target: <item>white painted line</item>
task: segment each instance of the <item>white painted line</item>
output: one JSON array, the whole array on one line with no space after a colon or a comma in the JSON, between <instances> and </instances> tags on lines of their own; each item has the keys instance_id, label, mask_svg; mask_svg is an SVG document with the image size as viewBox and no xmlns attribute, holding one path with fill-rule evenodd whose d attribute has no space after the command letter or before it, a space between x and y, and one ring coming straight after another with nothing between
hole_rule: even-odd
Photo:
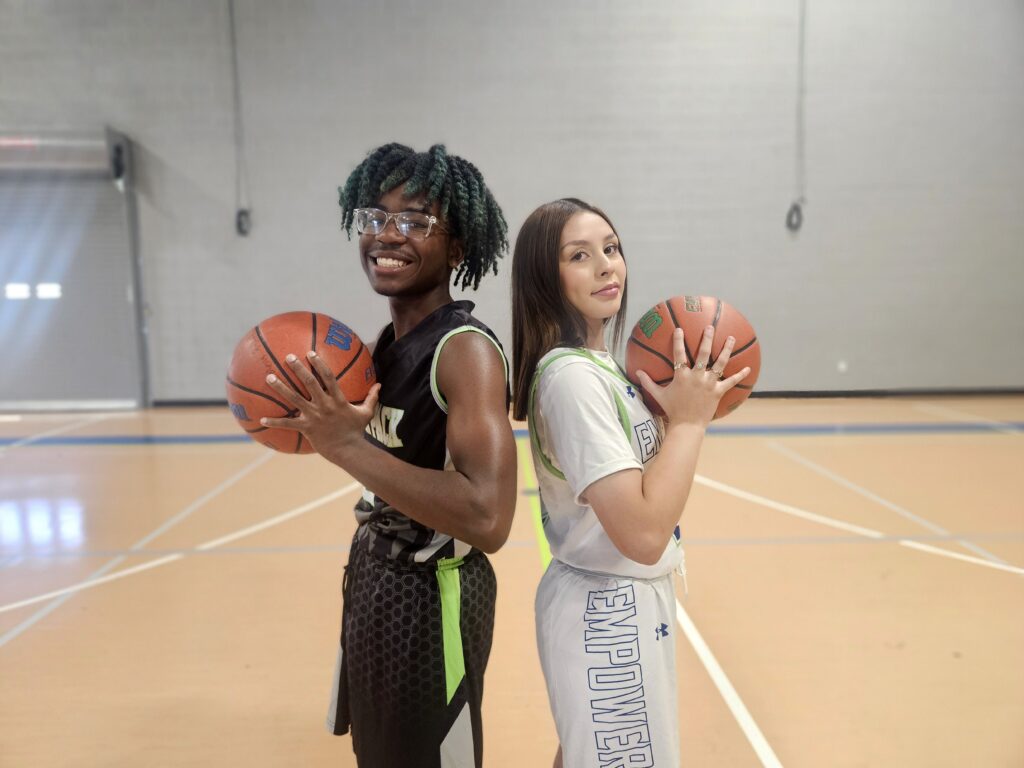
<instances>
[{"instance_id":1,"label":"white painted line","mask_svg":"<svg viewBox=\"0 0 1024 768\"><path fill-rule=\"evenodd\" d=\"M95 579L86 580L74 585L6 605L0 606L0 614L91 588L183 559L186 554L173 554ZM197 546L196 550L209 550L238 539L283 523L361 488L360 483L354 482L336 491L257 524L228 535Z\"/></svg>"},{"instance_id":2,"label":"white painted line","mask_svg":"<svg viewBox=\"0 0 1024 768\"><path fill-rule=\"evenodd\" d=\"M936 547L916 541L902 539L897 542L902 546L937 555L1013 573L1024 576L1024 568L1018 567L1003 563L996 563Z\"/></svg>"},{"instance_id":3,"label":"white painted line","mask_svg":"<svg viewBox=\"0 0 1024 768\"><path fill-rule=\"evenodd\" d=\"M934 533L941 535L950 535L948 530L882 497L844 477L806 458L790 448L770 439L767 444L771 450L781 454L804 467L869 500ZM1006 561L967 540L960 539L956 542L966 549L992 562L1006 564Z\"/></svg>"},{"instance_id":4,"label":"white painted line","mask_svg":"<svg viewBox=\"0 0 1024 768\"><path fill-rule=\"evenodd\" d=\"M272 452L267 451L241 469L159 526L150 533L132 545L128 554L114 557L87 577L86 582L102 577L122 563L129 555L134 554L151 541L172 528L214 498L229 488L273 456ZM0 635L0 647L4 646L71 599L72 594L68 593L57 599L51 604L40 609L11 629Z\"/></svg>"},{"instance_id":5,"label":"white painted line","mask_svg":"<svg viewBox=\"0 0 1024 768\"><path fill-rule=\"evenodd\" d=\"M931 403L919 403L912 403L913 408L922 412L959 422L970 423L984 423L993 426L995 430L1005 434L1022 435L1024 432L1002 421L979 416L963 411L945 406L936 405Z\"/></svg>"},{"instance_id":6,"label":"white painted line","mask_svg":"<svg viewBox=\"0 0 1024 768\"><path fill-rule=\"evenodd\" d=\"M738 694L690 618L677 598L677 621L708 673L755 752L762 765L766 768L782 768L782 765L740 698Z\"/></svg>"},{"instance_id":7,"label":"white painted line","mask_svg":"<svg viewBox=\"0 0 1024 768\"><path fill-rule=\"evenodd\" d=\"M894 538L873 530L864 528L816 514L732 487L697 474L695 478L695 482L741 499L757 504L803 519L830 527L852 532L873 539L886 539L890 540ZM1024 569L1015 566L992 562L949 551L906 539L898 539L897 544L931 554L935 554L973 564L1017 574L1024 574Z\"/></svg>"},{"instance_id":8,"label":"white painted line","mask_svg":"<svg viewBox=\"0 0 1024 768\"><path fill-rule=\"evenodd\" d=\"M812 522L870 538L878 539L885 538L885 534L856 525L820 515L769 499L765 497L750 493L700 475L696 473L694 482L747 501L767 507Z\"/></svg>"}]
</instances>

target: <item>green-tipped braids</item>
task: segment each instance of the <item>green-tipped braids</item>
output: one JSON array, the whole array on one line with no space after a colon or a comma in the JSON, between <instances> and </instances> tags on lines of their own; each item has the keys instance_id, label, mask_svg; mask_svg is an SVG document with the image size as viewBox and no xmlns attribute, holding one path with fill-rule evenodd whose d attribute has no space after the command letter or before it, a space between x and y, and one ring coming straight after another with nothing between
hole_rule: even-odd
<instances>
[{"instance_id":1,"label":"green-tipped braids","mask_svg":"<svg viewBox=\"0 0 1024 768\"><path fill-rule=\"evenodd\" d=\"M454 283L464 289L470 286L477 289L483 275L489 271L497 275L497 261L508 250L507 225L500 208L486 185L480 172L473 164L460 157L447 154L444 145L436 144L424 153L418 153L403 144L391 143L371 151L363 162L355 168L339 191L343 228L351 239L355 208L374 206L384 194L404 183L403 195L409 197L424 193L427 203L440 202L440 213L452 235L462 241L465 256L454 275Z\"/></svg>"}]
</instances>

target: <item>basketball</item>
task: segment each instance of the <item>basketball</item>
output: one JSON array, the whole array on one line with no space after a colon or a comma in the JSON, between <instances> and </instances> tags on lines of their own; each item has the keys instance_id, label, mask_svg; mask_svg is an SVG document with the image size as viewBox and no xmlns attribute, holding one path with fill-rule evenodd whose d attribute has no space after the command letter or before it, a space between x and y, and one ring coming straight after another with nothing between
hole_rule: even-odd
<instances>
[{"instance_id":1,"label":"basketball","mask_svg":"<svg viewBox=\"0 0 1024 768\"><path fill-rule=\"evenodd\" d=\"M760 347L753 327L739 311L723 300L706 296L678 296L659 303L641 317L634 327L627 342L626 367L629 379L639 385L636 370L643 370L659 385L666 385L673 377L672 335L676 326L683 329L688 366L694 364L705 326L712 325L715 329L709 368L717 358L730 335L736 339L732 354L723 376L728 377L749 366L751 373L722 398L714 416L718 419L732 412L748 398L757 380L760 367ZM663 411L644 390L644 400L653 413L663 416Z\"/></svg>"},{"instance_id":2,"label":"basketball","mask_svg":"<svg viewBox=\"0 0 1024 768\"><path fill-rule=\"evenodd\" d=\"M376 379L369 351L356 334L344 324L322 313L308 312L288 312L265 319L244 335L234 350L227 372L226 387L229 410L251 439L283 453L312 453L313 448L301 433L292 430L263 427L260 418L289 416L295 413L266 382L267 375L272 373L308 399L307 391L284 360L288 354L294 354L312 371L306 352L315 351L332 370L346 399L353 403L362 403Z\"/></svg>"}]
</instances>

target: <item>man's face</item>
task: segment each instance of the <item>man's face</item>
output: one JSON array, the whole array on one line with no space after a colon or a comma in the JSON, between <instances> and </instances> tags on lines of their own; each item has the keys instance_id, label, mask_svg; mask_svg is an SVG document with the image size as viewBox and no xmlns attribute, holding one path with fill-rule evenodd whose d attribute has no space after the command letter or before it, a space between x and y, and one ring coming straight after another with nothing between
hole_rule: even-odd
<instances>
[{"instance_id":1,"label":"man's face","mask_svg":"<svg viewBox=\"0 0 1024 768\"><path fill-rule=\"evenodd\" d=\"M359 247L362 265L373 290L381 295L392 297L422 295L443 286L447 289L451 269L461 261L461 250L449 234L435 226L427 238L420 240L402 235L391 219L380 234L365 233L359 237ZM427 205L424 194L407 198L402 195L402 184L381 197L374 206L388 213L411 211L437 216L441 225L447 228L447 222L441 220L437 201Z\"/></svg>"}]
</instances>

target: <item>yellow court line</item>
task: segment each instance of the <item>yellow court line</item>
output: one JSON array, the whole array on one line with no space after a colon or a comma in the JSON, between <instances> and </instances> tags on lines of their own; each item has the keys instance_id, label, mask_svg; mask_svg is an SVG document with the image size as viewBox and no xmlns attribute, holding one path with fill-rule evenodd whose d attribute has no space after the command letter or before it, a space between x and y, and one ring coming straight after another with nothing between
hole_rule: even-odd
<instances>
[{"instance_id":1,"label":"yellow court line","mask_svg":"<svg viewBox=\"0 0 1024 768\"><path fill-rule=\"evenodd\" d=\"M522 477L527 489L533 489L534 492L527 495L542 565L542 570L546 570L552 558L549 545L546 539L543 526L538 483L528 436L516 438L518 462L522 472Z\"/></svg>"}]
</instances>

